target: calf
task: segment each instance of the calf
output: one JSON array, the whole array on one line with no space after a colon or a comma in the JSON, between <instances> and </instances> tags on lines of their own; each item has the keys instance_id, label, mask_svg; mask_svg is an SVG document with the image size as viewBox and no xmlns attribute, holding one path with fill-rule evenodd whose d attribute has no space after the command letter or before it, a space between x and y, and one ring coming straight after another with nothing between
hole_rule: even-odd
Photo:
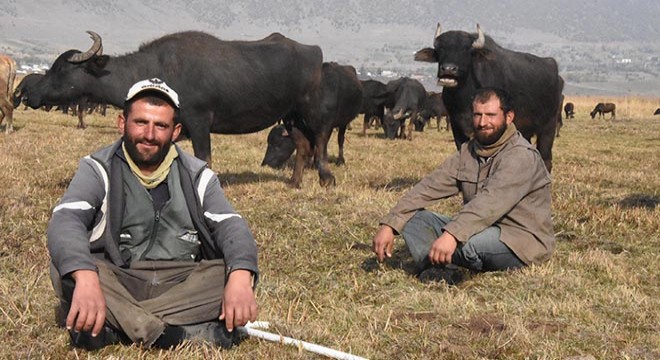
<instances>
[{"instance_id":1,"label":"calf","mask_svg":"<svg viewBox=\"0 0 660 360\"><path fill-rule=\"evenodd\" d=\"M327 167L327 144L333 129L338 127L338 137L339 153L337 161L340 165L344 163L343 148L347 125L357 116L362 100L362 87L352 66L343 66L333 63L323 63L321 85L321 122L317 123L307 121L294 123L285 118L284 125L275 126L268 135L268 148L261 164L280 168L293 153L294 148L293 143L305 143L306 147L297 147L295 167L297 173L299 165L301 173L304 164L309 164L313 151L315 164L323 174L322 178L331 179L331 183L320 183L324 186L335 184L335 178Z\"/></svg>"},{"instance_id":2,"label":"calf","mask_svg":"<svg viewBox=\"0 0 660 360\"><path fill-rule=\"evenodd\" d=\"M419 81L405 77L388 82L387 89L391 96L392 107L385 112L383 120L383 126L387 139L402 138L406 138L412 141L412 127L413 129L412 119L416 119L418 113L424 106L426 100L427 94L425 89ZM405 120L411 118L407 131L405 129Z\"/></svg>"},{"instance_id":3,"label":"calf","mask_svg":"<svg viewBox=\"0 0 660 360\"><path fill-rule=\"evenodd\" d=\"M382 122L385 107L388 102L389 94L385 84L376 80L366 80L364 81L360 81L363 89L362 103L360 108L359 113L364 114L364 122L362 135L366 137L366 130L375 124L377 128Z\"/></svg>"},{"instance_id":4,"label":"calf","mask_svg":"<svg viewBox=\"0 0 660 360\"><path fill-rule=\"evenodd\" d=\"M565 117L567 119L572 118L570 119L574 118L574 104L571 102L567 102L564 107Z\"/></svg>"},{"instance_id":5,"label":"calf","mask_svg":"<svg viewBox=\"0 0 660 360\"><path fill-rule=\"evenodd\" d=\"M429 92L423 107L418 113L417 117L414 121L415 131L423 131L423 129L430 121L432 117L436 117L437 126L437 130L440 131L440 124L443 117L445 117L446 125L445 130L449 131L449 122L448 113L442 99L442 93Z\"/></svg>"}]
</instances>

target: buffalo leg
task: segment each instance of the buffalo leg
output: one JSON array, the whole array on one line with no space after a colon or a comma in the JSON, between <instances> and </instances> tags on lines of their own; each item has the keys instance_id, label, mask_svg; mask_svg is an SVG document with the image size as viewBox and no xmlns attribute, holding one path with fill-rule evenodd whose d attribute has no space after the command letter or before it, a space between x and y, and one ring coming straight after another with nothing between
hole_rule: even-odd
<instances>
[{"instance_id":1,"label":"buffalo leg","mask_svg":"<svg viewBox=\"0 0 660 360\"><path fill-rule=\"evenodd\" d=\"M551 173L552 167L552 149L554 141L557 124L556 118L555 121L549 121L543 129L537 135L536 146L543 160L547 170Z\"/></svg>"},{"instance_id":2,"label":"buffalo leg","mask_svg":"<svg viewBox=\"0 0 660 360\"><path fill-rule=\"evenodd\" d=\"M301 131L294 127L292 128L290 133L296 147L296 154L293 174L289 184L289 186L296 188L300 188L301 186L304 168L307 161L312 155L311 144Z\"/></svg>"},{"instance_id":3,"label":"buffalo leg","mask_svg":"<svg viewBox=\"0 0 660 360\"><path fill-rule=\"evenodd\" d=\"M364 118L363 128L362 135L365 136L366 136L366 132L368 128L370 128L371 123L372 119L372 116L367 113L365 113Z\"/></svg>"},{"instance_id":4,"label":"buffalo leg","mask_svg":"<svg viewBox=\"0 0 660 360\"><path fill-rule=\"evenodd\" d=\"M344 154L343 153L345 138L346 127L344 126L338 128L338 158L336 163L337 165L341 165L345 164Z\"/></svg>"},{"instance_id":5,"label":"buffalo leg","mask_svg":"<svg viewBox=\"0 0 660 360\"><path fill-rule=\"evenodd\" d=\"M78 102L77 107L77 111L78 123L77 127L80 129L84 129L87 127L84 121L84 115L86 111L86 108L89 107L89 103L84 99L82 99ZM74 103L74 109L76 105Z\"/></svg>"},{"instance_id":6,"label":"buffalo leg","mask_svg":"<svg viewBox=\"0 0 660 360\"><path fill-rule=\"evenodd\" d=\"M321 186L326 187L331 186L336 184L335 178L331 171L329 170L327 148L330 135L332 131L332 127L327 131L321 131L316 137L316 144L314 148L315 154L315 158L317 159L317 163L319 175L319 181Z\"/></svg>"},{"instance_id":7,"label":"buffalo leg","mask_svg":"<svg viewBox=\"0 0 660 360\"><path fill-rule=\"evenodd\" d=\"M197 123L197 126L191 126L187 129L192 143L194 156L207 162L209 168L212 168L211 144L210 135L210 121L198 121L200 122L191 121L193 124ZM190 119L194 116L185 115Z\"/></svg>"}]
</instances>

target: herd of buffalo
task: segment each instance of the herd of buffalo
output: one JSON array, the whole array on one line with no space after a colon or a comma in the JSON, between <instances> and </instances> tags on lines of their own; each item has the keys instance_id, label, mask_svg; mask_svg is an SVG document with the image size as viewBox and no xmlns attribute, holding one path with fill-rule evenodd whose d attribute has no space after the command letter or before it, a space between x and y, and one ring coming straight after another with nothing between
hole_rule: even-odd
<instances>
[{"instance_id":1,"label":"herd of buffalo","mask_svg":"<svg viewBox=\"0 0 660 360\"><path fill-rule=\"evenodd\" d=\"M501 87L511 94L516 111L515 124L526 139L536 138L536 145L549 171L552 167L552 145L562 124L563 80L554 59L505 49L484 33L478 25L476 33L461 31L443 32L439 23L433 39L433 46L417 51L413 60L438 63L437 79L443 93L427 92L419 81L405 77L385 83L374 80L359 80L353 66L324 61L321 48L314 45L303 45L276 32L258 41L224 41L206 33L193 31L170 34L143 45L137 51L121 56L104 55L101 36L89 30L93 43L88 51L69 50L59 55L46 74L27 74L14 90L15 62L7 56L0 56L0 110L7 119L7 132L12 131L12 111L22 103L32 108L59 106L76 110L80 127L84 128L83 114L93 109L92 104L112 105L121 109L128 88L138 80L160 77L179 93L181 106L182 138L191 138L194 155L211 163L211 134L244 134L264 130L281 121L283 124L273 127L268 137L268 147L262 165L279 167L296 151L291 186L300 187L304 166L316 165L323 186L334 185L335 179L328 166L327 145L333 129L338 127L339 163L343 163L344 134L349 124L358 114L364 114L363 134L375 123L382 127L386 137L412 139L413 129L421 132L434 116L437 120L437 129L444 116L458 147L472 136L471 97L479 87ZM614 103L598 103L591 113L592 118L609 113L615 118L616 108ZM574 103L567 102L563 107L566 119L573 118L575 111Z\"/></svg>"}]
</instances>

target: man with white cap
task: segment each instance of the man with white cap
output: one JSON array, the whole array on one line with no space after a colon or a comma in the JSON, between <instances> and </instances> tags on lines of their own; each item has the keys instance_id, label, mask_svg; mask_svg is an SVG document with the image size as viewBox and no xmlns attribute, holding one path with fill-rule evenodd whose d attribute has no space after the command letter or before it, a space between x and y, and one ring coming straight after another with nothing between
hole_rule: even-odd
<instances>
[{"instance_id":1,"label":"man with white cap","mask_svg":"<svg viewBox=\"0 0 660 360\"><path fill-rule=\"evenodd\" d=\"M137 343L147 347L171 348L188 339L201 338L228 349L240 340L234 329L256 319L257 307L253 289L258 275L256 243L245 221L229 204L217 178L204 162L184 152L172 143L180 134L178 94L163 81L155 78L138 82L129 89L122 112L116 121L122 137L113 144L81 160L78 169L60 203L55 207L48 229L48 248L51 255L51 278L61 305L60 310L73 345L91 350L115 343Z\"/></svg>"}]
</instances>

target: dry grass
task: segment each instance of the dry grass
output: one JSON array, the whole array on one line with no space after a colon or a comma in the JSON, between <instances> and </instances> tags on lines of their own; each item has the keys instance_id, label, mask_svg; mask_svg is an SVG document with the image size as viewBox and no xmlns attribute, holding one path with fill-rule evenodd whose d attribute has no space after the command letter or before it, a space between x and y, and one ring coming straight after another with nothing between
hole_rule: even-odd
<instances>
[{"instance_id":1,"label":"dry grass","mask_svg":"<svg viewBox=\"0 0 660 360\"><path fill-rule=\"evenodd\" d=\"M457 287L420 284L410 272L410 258L399 240L393 259L380 266L368 248L379 219L408 188L448 156L454 147L449 133L429 129L424 133L415 133L415 141L385 141L375 129L362 138L357 120L347 136L346 167L331 166L339 185L331 189L320 189L315 171L306 171L302 190L290 190L285 184L292 169L274 170L259 167L265 148L266 132L241 136L213 136L214 167L235 207L247 218L259 244L262 275L258 293L261 320L270 321L275 332L375 359L419 359L522 358L555 359L589 354L599 359L656 359L660 357L660 271L657 266L660 252L660 116L650 116L660 103L658 99L625 98L621 99L567 98L576 103L577 118L566 121L560 138L555 142L553 198L555 229L560 243L551 262L514 272L475 275ZM45 231L50 213L73 175L79 158L117 138L113 117L90 116L88 130L76 130L76 118L36 111L16 111L16 134L0 136L0 334L0 358L69 358L86 357L155 359L224 358L304 359L314 357L291 347L250 339L230 352L189 344L173 351L149 351L133 347L113 346L91 354L69 348L67 333L55 326L53 312L56 301L49 282ZM596 102L615 100L619 109L616 121L590 120L588 113ZM461 204L457 199L440 203L435 210L451 213ZM333 137L329 152L336 155L336 143Z\"/></svg>"}]
</instances>

